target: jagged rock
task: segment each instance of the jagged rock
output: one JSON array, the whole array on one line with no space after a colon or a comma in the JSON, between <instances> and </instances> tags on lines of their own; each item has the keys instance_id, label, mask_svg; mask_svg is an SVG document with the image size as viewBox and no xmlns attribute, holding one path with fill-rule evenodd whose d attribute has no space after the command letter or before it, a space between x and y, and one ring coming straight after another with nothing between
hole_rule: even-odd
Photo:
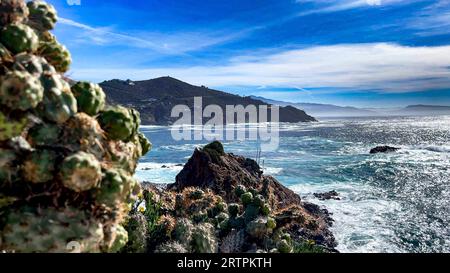
<instances>
[{"instance_id":1,"label":"jagged rock","mask_svg":"<svg viewBox=\"0 0 450 273\"><path fill-rule=\"evenodd\" d=\"M371 149L370 154L385 153L395 152L401 149L399 148L387 146L378 146L378 147Z\"/></svg>"},{"instance_id":2,"label":"jagged rock","mask_svg":"<svg viewBox=\"0 0 450 273\"><path fill-rule=\"evenodd\" d=\"M339 198L339 193L333 190L333 191L322 193L314 193L314 197L315 197L322 201L329 200L341 200L340 196Z\"/></svg>"},{"instance_id":3,"label":"jagged rock","mask_svg":"<svg viewBox=\"0 0 450 273\"><path fill-rule=\"evenodd\" d=\"M245 241L255 243L258 249L264 249L263 238L272 236L269 230L274 229L286 232L296 242L309 240L329 251L335 251L336 242L334 237L329 229L333 222L328 211L316 205L308 203L302 201L299 195L285 187L273 177L264 175L256 162L250 159L223 152L222 147L216 143L213 145L209 145L202 149L196 149L194 153L178 176L174 184L169 184L166 192L173 191L179 199L178 203L189 204L183 196L186 196L186 192L195 192L194 188L199 188L207 192L211 191L223 199L228 205L229 219L225 220L226 225L220 225L220 234L224 234L224 241L230 230L245 228ZM266 233L261 219L271 219L274 219ZM278 244L284 246L283 250L288 248L285 243L277 240L271 244L276 248ZM242 251L249 251L252 245L241 246ZM188 207L183 210L192 210L192 204Z\"/></svg>"},{"instance_id":4,"label":"jagged rock","mask_svg":"<svg viewBox=\"0 0 450 273\"><path fill-rule=\"evenodd\" d=\"M301 197L282 185L273 177L264 175L256 161L244 157L231 154L226 154L216 153L212 156L209 150L196 149L194 153L182 170L176 177L176 183L168 185L168 189L180 191L188 187L197 187L210 189L215 193L223 197L226 202L237 202L241 198L236 194L234 189L240 185L257 190L262 190L269 196L268 201L273 209L277 209L284 208L293 204L301 204ZM221 161L218 161L214 158L217 154Z\"/></svg>"}]
</instances>

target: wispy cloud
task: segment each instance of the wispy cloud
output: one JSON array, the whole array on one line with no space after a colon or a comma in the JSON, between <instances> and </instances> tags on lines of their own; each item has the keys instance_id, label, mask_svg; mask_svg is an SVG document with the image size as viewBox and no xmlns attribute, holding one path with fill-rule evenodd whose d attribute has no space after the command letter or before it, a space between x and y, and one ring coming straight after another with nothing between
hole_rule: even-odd
<instances>
[{"instance_id":1,"label":"wispy cloud","mask_svg":"<svg viewBox=\"0 0 450 273\"><path fill-rule=\"evenodd\" d=\"M405 25L406 27L418 30L417 35L424 36L429 36L446 34L450 34L450 0L439 0L423 9L419 12L413 17L406 21Z\"/></svg>"},{"instance_id":2,"label":"wispy cloud","mask_svg":"<svg viewBox=\"0 0 450 273\"><path fill-rule=\"evenodd\" d=\"M116 31L111 27L95 27L65 18L60 18L59 23L66 26L78 29L76 41L80 43L90 44L94 44L98 46L121 46L152 50L162 54L182 54L203 49L212 46L228 42L244 36L253 30L251 29L245 29L237 31L232 31L228 32L222 31L190 31L171 33L149 32L139 32L131 30L127 30L127 34Z\"/></svg>"},{"instance_id":3,"label":"wispy cloud","mask_svg":"<svg viewBox=\"0 0 450 273\"><path fill-rule=\"evenodd\" d=\"M306 11L300 13L297 15L301 16L320 13L328 13L341 11L353 9L358 8L364 8L385 6L401 4L412 4L410 3L419 1L420 0L296 0L296 2L300 4L304 4L308 3L310 4L314 4L315 8L310 9Z\"/></svg>"},{"instance_id":4,"label":"wispy cloud","mask_svg":"<svg viewBox=\"0 0 450 273\"><path fill-rule=\"evenodd\" d=\"M141 69L111 68L100 67L93 69L74 69L74 77L78 79L104 80L114 78L128 78L140 80L169 75L199 85L204 84L210 86L263 86L305 88L330 88L350 90L376 90L384 92L408 92L433 89L449 88L450 84L450 46L430 47L410 47L386 43L377 43L373 44L348 44L312 47L298 50L289 50L275 54L249 57L243 56L234 58L229 64L220 66L198 66L187 68L178 68L174 67ZM93 74L96 78L92 79Z\"/></svg>"}]
</instances>

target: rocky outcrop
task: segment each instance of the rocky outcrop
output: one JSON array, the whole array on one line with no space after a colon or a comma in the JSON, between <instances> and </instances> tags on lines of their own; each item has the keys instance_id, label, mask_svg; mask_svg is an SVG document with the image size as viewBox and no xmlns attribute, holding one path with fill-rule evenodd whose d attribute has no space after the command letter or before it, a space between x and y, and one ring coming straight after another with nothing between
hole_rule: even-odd
<instances>
[{"instance_id":1,"label":"rocky outcrop","mask_svg":"<svg viewBox=\"0 0 450 273\"><path fill-rule=\"evenodd\" d=\"M333 190L333 191L322 193L314 193L314 197L315 197L322 201L329 200L341 200L340 196L339 198L339 193Z\"/></svg>"},{"instance_id":2,"label":"rocky outcrop","mask_svg":"<svg viewBox=\"0 0 450 273\"><path fill-rule=\"evenodd\" d=\"M222 148L217 151L206 146L204 149L196 149L194 153L182 170L177 176L174 184L169 185L169 189L180 191L181 190L188 187L198 187L211 190L215 193L221 196L228 202L236 202L239 197L234 194L234 190L237 186L242 185L248 188L264 191L270 197L269 201L274 208L281 209L294 205L301 205L301 197L284 186L271 176L265 176L256 161L240 156L224 153Z\"/></svg>"},{"instance_id":3,"label":"rocky outcrop","mask_svg":"<svg viewBox=\"0 0 450 273\"><path fill-rule=\"evenodd\" d=\"M388 153L395 152L401 149L399 148L388 146L378 146L378 147L371 149L370 154L384 153Z\"/></svg>"},{"instance_id":4,"label":"rocky outcrop","mask_svg":"<svg viewBox=\"0 0 450 273\"><path fill-rule=\"evenodd\" d=\"M333 223L328 211L316 205L302 201L299 195L285 187L273 177L264 175L257 163L253 160L232 154L225 153L222 146L219 142L215 142L200 149L196 149L182 171L178 175L174 184L170 184L165 188L157 187L151 184L145 184L144 188L155 196L161 205L161 211L168 217L172 217L175 224L181 219L191 219L194 226L205 222L213 224L216 228L217 238L204 238L205 241L215 241L217 251L230 252L306 252L310 251L335 252L336 243L333 235L329 229ZM165 249L167 242L158 241L159 245L154 245L155 249ZM191 245L185 245L185 249L190 249L195 252L195 248ZM171 242L172 246L183 242L181 241Z\"/></svg>"}]
</instances>

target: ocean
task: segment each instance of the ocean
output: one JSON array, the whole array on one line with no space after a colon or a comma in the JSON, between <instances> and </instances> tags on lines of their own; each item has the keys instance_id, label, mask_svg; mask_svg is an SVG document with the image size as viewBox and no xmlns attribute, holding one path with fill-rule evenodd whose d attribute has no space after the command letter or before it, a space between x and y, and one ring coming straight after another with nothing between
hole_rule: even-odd
<instances>
[{"instance_id":1,"label":"ocean","mask_svg":"<svg viewBox=\"0 0 450 273\"><path fill-rule=\"evenodd\" d=\"M436 117L387 117L365 118L324 119L317 123L293 124L280 124L280 147L274 152L262 152L261 159L265 174L272 175L282 183L296 192L305 200L323 206L331 212L335 221L332 230L339 244L337 249L342 252L362 252L367 253L390 252L450 252L450 116ZM173 183L177 174L189 158L196 147L207 144L209 141L174 141L171 135L170 127L152 126L144 126L140 129L154 144L153 150L141 160L136 174L138 179L157 183ZM242 155L255 159L258 153L258 143L254 141L223 141L226 152ZM399 146L401 150L395 153L370 155L369 150L379 145ZM336 190L342 200L319 201L312 194Z\"/></svg>"}]
</instances>

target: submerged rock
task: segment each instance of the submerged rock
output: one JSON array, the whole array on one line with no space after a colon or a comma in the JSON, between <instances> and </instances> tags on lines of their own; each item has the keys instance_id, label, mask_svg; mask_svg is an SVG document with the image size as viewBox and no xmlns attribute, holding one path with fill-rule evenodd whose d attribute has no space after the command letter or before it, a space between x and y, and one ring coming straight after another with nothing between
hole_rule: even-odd
<instances>
[{"instance_id":1,"label":"submerged rock","mask_svg":"<svg viewBox=\"0 0 450 273\"><path fill-rule=\"evenodd\" d=\"M371 149L370 154L385 153L395 152L401 149L399 148L388 146L378 146L378 147Z\"/></svg>"}]
</instances>

